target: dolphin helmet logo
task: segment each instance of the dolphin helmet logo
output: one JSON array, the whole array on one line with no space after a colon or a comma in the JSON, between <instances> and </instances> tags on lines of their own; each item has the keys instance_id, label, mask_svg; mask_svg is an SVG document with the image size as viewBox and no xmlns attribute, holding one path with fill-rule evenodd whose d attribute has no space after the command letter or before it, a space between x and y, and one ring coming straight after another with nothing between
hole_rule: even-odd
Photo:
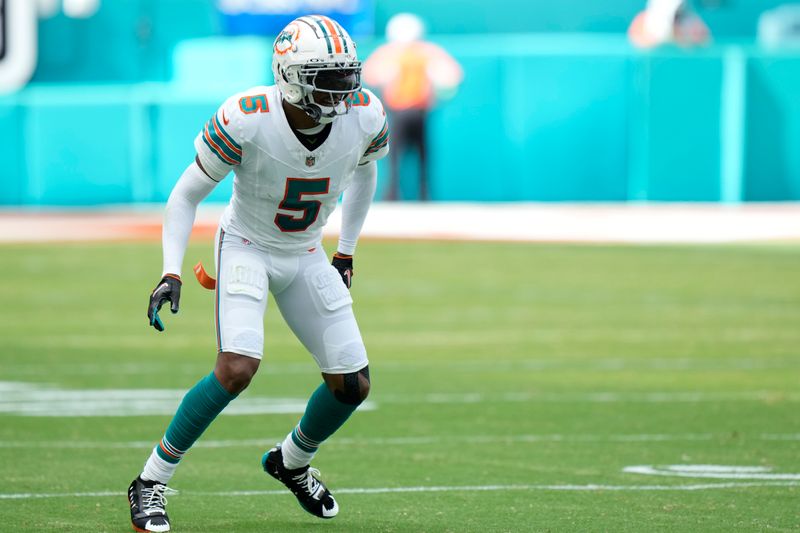
<instances>
[{"instance_id":1,"label":"dolphin helmet logo","mask_svg":"<svg viewBox=\"0 0 800 533\"><path fill-rule=\"evenodd\" d=\"M275 53L281 55L285 54L293 48L295 42L299 36L300 30L298 25L294 23L291 23L279 34L274 43L274 49Z\"/></svg>"}]
</instances>

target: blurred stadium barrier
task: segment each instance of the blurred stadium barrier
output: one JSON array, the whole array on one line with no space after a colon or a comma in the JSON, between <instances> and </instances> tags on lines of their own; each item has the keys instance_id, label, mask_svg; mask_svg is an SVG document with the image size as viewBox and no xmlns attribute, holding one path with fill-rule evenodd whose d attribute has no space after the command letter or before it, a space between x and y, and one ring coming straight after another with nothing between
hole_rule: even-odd
<instances>
[{"instance_id":1,"label":"blurred stadium barrier","mask_svg":"<svg viewBox=\"0 0 800 533\"><path fill-rule=\"evenodd\" d=\"M644 53L629 47L623 31L642 1L620 0L601 6L591 2L554 3L509 1L503 10L472 0L460 7L463 34L442 34L457 29L447 25L449 3L388 1L372 5L377 30L390 14L402 8L416 10L429 20L433 39L446 47L463 65L466 77L457 96L435 112L429 125L432 148L432 199L443 201L696 201L701 202L786 201L800 198L800 50L760 48L754 44L755 13L777 3L743 1L732 7L702 13L715 33L724 37L708 48L691 51L668 47ZM220 102L231 93L270 80L270 37L220 37L220 23L212 1L182 0L151 2L141 0L121 3L105 1L91 18L68 20L62 15L40 21L40 64L31 86L0 98L0 127L6 134L0 146L0 206L78 206L162 202L193 155L192 139ZM227 201L232 183L228 179L212 194L211 201ZM366 34L358 41L364 58L380 41ZM530 29L546 33L522 33L521 20L531 21Z\"/></svg>"},{"instance_id":2,"label":"blurred stadium barrier","mask_svg":"<svg viewBox=\"0 0 800 533\"><path fill-rule=\"evenodd\" d=\"M749 204L734 206L718 204L612 204L452 203L442 204L406 202L401 203L387 202L372 206L361 236L366 239L435 240L634 244L800 243L800 204ZM39 213L0 212L0 243L95 241L157 241L161 239L162 208L155 207L127 209L115 208L91 211ZM219 204L203 204L198 211L191 236L211 246L223 207ZM338 237L342 213L338 209L331 216L323 234L328 238Z\"/></svg>"}]
</instances>

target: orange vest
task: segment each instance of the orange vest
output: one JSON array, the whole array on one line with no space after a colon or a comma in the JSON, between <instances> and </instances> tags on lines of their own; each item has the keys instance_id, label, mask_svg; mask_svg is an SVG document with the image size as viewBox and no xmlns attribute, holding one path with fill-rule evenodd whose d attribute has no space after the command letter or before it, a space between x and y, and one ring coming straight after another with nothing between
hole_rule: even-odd
<instances>
[{"instance_id":1,"label":"orange vest","mask_svg":"<svg viewBox=\"0 0 800 533\"><path fill-rule=\"evenodd\" d=\"M428 56L424 52L423 47L411 44L397 55L397 67L399 71L394 81L386 86L383 93L383 99L386 105L392 110L417 109L427 109L432 104L433 89L427 73L428 65Z\"/></svg>"}]
</instances>

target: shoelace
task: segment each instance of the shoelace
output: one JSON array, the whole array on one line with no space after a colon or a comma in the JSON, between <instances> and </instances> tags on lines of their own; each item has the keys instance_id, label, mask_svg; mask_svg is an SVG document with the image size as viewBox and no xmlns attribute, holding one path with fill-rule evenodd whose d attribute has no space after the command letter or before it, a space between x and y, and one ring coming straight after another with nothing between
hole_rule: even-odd
<instances>
[{"instance_id":1,"label":"shoelace","mask_svg":"<svg viewBox=\"0 0 800 533\"><path fill-rule=\"evenodd\" d=\"M304 482L306 491L309 495L313 496L319 485L319 481L314 477L320 475L320 470L310 467L304 472L292 478L301 486Z\"/></svg>"},{"instance_id":2,"label":"shoelace","mask_svg":"<svg viewBox=\"0 0 800 533\"><path fill-rule=\"evenodd\" d=\"M173 495L178 493L177 490L169 488L165 485L161 484L157 484L150 488L143 488L141 492L143 501L143 510L149 514L154 511L165 512L164 510L167 503L166 495Z\"/></svg>"}]
</instances>

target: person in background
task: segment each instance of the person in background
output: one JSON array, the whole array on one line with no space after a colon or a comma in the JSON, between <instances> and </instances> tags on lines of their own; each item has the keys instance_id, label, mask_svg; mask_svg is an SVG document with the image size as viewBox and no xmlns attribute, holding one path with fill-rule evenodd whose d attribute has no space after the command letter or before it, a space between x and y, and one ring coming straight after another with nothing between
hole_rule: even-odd
<instances>
[{"instance_id":1,"label":"person in background","mask_svg":"<svg viewBox=\"0 0 800 533\"><path fill-rule=\"evenodd\" d=\"M669 43L673 43L683 46L696 46L706 44L710 41L710 31L704 22L692 9L687 0L648 0L646 8L635 17L628 29L628 37L634 45L640 48L650 48Z\"/></svg>"},{"instance_id":2,"label":"person in background","mask_svg":"<svg viewBox=\"0 0 800 533\"><path fill-rule=\"evenodd\" d=\"M377 49L364 63L364 82L380 91L384 103L391 115L393 149L390 154L390 179L386 200L400 200L400 165L403 155L411 150L417 150L419 164L418 168L419 198L423 202L430 198L426 128L426 117L438 100L452 97L463 78L463 72L457 61L440 46L424 40L425 28L423 21L414 14L402 13L391 17L386 28L387 43Z\"/></svg>"}]
</instances>

